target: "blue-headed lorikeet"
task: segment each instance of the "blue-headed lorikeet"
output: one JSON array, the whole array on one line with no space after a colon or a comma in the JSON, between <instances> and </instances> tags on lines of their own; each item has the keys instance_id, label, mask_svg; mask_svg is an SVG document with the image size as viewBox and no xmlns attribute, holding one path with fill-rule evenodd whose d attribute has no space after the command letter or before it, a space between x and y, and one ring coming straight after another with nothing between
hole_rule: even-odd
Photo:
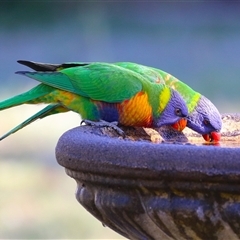
<instances>
[{"instance_id":1,"label":"blue-headed lorikeet","mask_svg":"<svg viewBox=\"0 0 240 240\"><path fill-rule=\"evenodd\" d=\"M178 122L183 118L187 117L188 110L185 102L178 92L165 84L159 84L148 80L143 75L129 69L113 64L97 62L89 63L82 63L78 62L59 64L46 64L20 60L18 62L35 70L34 72L24 71L17 72L17 74L21 74L42 82L32 89L22 94L13 97L4 101L0 102L0 110L23 104L30 104L47 103L49 105L16 127L0 138L1 140L39 118L62 112L71 111L79 113L83 119L94 121L98 121L103 120L109 122L117 121L120 125L127 126L158 128L164 125L169 125Z\"/></svg>"},{"instance_id":2,"label":"blue-headed lorikeet","mask_svg":"<svg viewBox=\"0 0 240 240\"><path fill-rule=\"evenodd\" d=\"M178 91L185 101L187 105L189 113L187 119L187 126L198 133L201 134L206 141L212 141L216 142L220 140L220 132L222 125L221 115L218 110L212 102L207 98L198 92L194 91L193 89L170 74L156 68L149 67L129 62L120 62L115 64L128 69L130 69L142 75L146 79L152 82L162 84L164 83L169 86L173 89ZM181 120L172 126L177 128L179 127L181 131L185 125L185 120ZM183 123L183 126L180 125Z\"/></svg>"}]
</instances>

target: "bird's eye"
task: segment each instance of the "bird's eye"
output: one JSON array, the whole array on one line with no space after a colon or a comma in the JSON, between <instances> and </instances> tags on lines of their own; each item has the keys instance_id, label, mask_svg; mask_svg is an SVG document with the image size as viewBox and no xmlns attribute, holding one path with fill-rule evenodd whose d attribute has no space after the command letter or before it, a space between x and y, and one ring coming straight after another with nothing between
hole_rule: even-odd
<instances>
[{"instance_id":1,"label":"bird's eye","mask_svg":"<svg viewBox=\"0 0 240 240\"><path fill-rule=\"evenodd\" d=\"M203 122L206 126L210 124L210 121L208 119L204 119Z\"/></svg>"},{"instance_id":2,"label":"bird's eye","mask_svg":"<svg viewBox=\"0 0 240 240\"><path fill-rule=\"evenodd\" d=\"M182 116L182 112L181 109L177 108L175 110L175 114L178 116Z\"/></svg>"}]
</instances>

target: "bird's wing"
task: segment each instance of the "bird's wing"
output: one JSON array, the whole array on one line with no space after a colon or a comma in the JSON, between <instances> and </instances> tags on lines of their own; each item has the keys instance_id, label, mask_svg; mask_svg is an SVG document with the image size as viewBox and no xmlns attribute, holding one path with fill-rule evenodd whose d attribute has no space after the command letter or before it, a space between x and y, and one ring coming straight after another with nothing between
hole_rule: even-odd
<instances>
[{"instance_id":1,"label":"bird's wing","mask_svg":"<svg viewBox=\"0 0 240 240\"><path fill-rule=\"evenodd\" d=\"M109 102L120 102L129 99L137 93L143 90L143 85L147 84L144 79L140 74L113 64L101 63L93 63L89 64L85 64L81 66L67 67L58 71L50 72L35 72L21 71L16 73L22 74L39 81L45 84L53 87L96 100L104 101Z\"/></svg>"}]
</instances>

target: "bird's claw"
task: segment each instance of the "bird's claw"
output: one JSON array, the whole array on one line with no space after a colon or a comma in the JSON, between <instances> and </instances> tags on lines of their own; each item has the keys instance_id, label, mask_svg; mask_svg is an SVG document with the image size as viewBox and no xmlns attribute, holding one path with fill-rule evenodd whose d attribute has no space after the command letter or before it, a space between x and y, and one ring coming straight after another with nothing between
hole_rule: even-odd
<instances>
[{"instance_id":1,"label":"bird's claw","mask_svg":"<svg viewBox=\"0 0 240 240\"><path fill-rule=\"evenodd\" d=\"M116 121L112 122L108 122L103 120L100 120L96 122L97 121L93 121L85 119L83 120L82 120L80 124L82 125L84 123L87 125L91 126L100 127L100 128L103 127L108 127L114 129L120 136L125 137L125 133L122 129L117 126L118 122Z\"/></svg>"}]
</instances>

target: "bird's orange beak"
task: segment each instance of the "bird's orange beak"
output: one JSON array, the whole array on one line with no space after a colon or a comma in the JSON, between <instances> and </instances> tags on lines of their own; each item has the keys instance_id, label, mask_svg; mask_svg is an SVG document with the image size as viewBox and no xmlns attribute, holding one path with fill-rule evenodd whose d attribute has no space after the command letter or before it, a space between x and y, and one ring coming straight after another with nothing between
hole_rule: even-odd
<instances>
[{"instance_id":1,"label":"bird's orange beak","mask_svg":"<svg viewBox=\"0 0 240 240\"><path fill-rule=\"evenodd\" d=\"M181 119L177 122L171 125L175 130L180 131L181 131L186 127L187 123L187 119L183 118Z\"/></svg>"},{"instance_id":2,"label":"bird's orange beak","mask_svg":"<svg viewBox=\"0 0 240 240\"><path fill-rule=\"evenodd\" d=\"M215 143L220 141L221 135L220 133L216 132L210 132L212 133L202 135L205 140L205 141L210 142L215 142Z\"/></svg>"}]
</instances>

